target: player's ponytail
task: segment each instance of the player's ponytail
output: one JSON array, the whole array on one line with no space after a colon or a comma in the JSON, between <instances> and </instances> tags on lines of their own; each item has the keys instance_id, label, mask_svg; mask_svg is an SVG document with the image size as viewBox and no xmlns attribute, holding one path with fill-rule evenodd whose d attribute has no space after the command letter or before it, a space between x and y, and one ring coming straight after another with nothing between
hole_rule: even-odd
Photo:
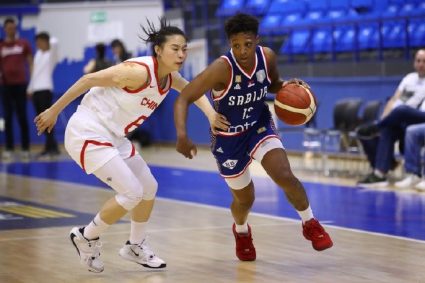
<instances>
[{"instance_id":1,"label":"player's ponytail","mask_svg":"<svg viewBox=\"0 0 425 283\"><path fill-rule=\"evenodd\" d=\"M162 44L166 42L166 36L175 35L182 35L187 40L185 33L179 28L175 26L171 26L165 17L160 17L160 29L157 31L152 21L147 20L147 28L141 26L142 29L147 38L141 36L139 37L143 40L148 44L149 42L151 45L152 54L156 57L157 55L155 51L155 46L162 46Z\"/></svg>"}]
</instances>

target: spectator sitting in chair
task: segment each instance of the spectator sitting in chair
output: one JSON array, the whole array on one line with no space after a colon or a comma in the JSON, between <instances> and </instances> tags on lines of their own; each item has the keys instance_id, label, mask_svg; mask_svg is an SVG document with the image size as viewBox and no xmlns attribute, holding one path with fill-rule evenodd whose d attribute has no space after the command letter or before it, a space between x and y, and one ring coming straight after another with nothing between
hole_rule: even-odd
<instances>
[{"instance_id":1,"label":"spectator sitting in chair","mask_svg":"<svg viewBox=\"0 0 425 283\"><path fill-rule=\"evenodd\" d=\"M425 191L425 179L423 179L424 175L425 151L425 123L421 123L423 124L412 125L407 128L405 136L404 165L406 173L406 177L402 180L395 183L395 187L400 188L414 188L420 191Z\"/></svg>"},{"instance_id":2,"label":"spectator sitting in chair","mask_svg":"<svg viewBox=\"0 0 425 283\"><path fill-rule=\"evenodd\" d=\"M394 145L396 141L400 141L400 151L403 152L403 146L405 130L408 126L425 122L425 49L421 49L416 52L414 63L414 69L417 71L407 74L400 83L395 94L388 102L384 109L381 120L368 124L359 126L357 130L358 136L362 143L363 147L373 171L363 179L357 183L362 186L384 186L388 185L386 173L393 169L397 164L394 157Z\"/></svg>"}]
</instances>

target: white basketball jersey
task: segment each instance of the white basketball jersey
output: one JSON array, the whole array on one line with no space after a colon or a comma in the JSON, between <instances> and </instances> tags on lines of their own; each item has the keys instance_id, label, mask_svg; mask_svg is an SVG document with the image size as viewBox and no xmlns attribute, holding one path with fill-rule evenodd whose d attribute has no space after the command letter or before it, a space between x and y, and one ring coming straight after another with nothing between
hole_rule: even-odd
<instances>
[{"instance_id":1,"label":"white basketball jersey","mask_svg":"<svg viewBox=\"0 0 425 283\"><path fill-rule=\"evenodd\" d=\"M104 125L117 136L124 136L134 130L146 120L160 104L169 92L173 78L179 79L181 77L178 72L174 72L168 75L167 82L163 90L158 83L158 75L157 71L158 67L157 58L149 56L128 59L126 62L134 62L134 64L140 64L144 66L149 70L150 82L148 85L136 90L123 89L115 87L93 87L84 97L81 104L90 109L96 114Z\"/></svg>"}]
</instances>

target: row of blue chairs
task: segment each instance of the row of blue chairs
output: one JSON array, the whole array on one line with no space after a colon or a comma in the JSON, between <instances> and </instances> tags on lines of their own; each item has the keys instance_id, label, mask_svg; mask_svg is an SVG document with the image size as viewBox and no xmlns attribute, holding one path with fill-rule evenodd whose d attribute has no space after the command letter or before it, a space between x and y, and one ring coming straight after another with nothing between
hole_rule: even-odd
<instances>
[{"instance_id":1,"label":"row of blue chairs","mask_svg":"<svg viewBox=\"0 0 425 283\"><path fill-rule=\"evenodd\" d=\"M393 2L384 7L377 6L359 6L356 8L349 5L348 0L341 0L329 3L325 0L309 1L311 7L306 12L305 8L306 2L290 0L274 0L271 5L269 10L265 16L261 19L260 29L260 33L264 35L277 35L287 33L286 30L309 25L334 24L341 24L347 21L359 22L370 21L380 21L391 20L395 18L412 17L418 17L425 16L425 0L417 3L404 1L399 3ZM280 5L279 10L273 8L275 3ZM286 5L291 2L293 5ZM364 9L359 8L364 7Z\"/></svg>"},{"instance_id":2,"label":"row of blue chairs","mask_svg":"<svg viewBox=\"0 0 425 283\"><path fill-rule=\"evenodd\" d=\"M392 9L397 6L397 10L396 12L404 10L408 12L424 2L421 0L223 0L216 11L216 16L221 17L226 17L231 16L238 12L246 12L258 16L262 16L275 13L280 14L290 14L294 13L305 14L316 11L345 10L352 9L363 12L368 11L379 12L388 8Z\"/></svg>"},{"instance_id":3,"label":"row of blue chairs","mask_svg":"<svg viewBox=\"0 0 425 283\"><path fill-rule=\"evenodd\" d=\"M382 22L376 23L369 23L332 27L317 28L311 27L312 29L294 30L283 44L279 53L286 54L320 53L329 52L349 52L357 50L384 49L413 48L419 48L425 46L425 22L423 19L411 20L406 19L404 20L393 21L383 24Z\"/></svg>"},{"instance_id":4,"label":"row of blue chairs","mask_svg":"<svg viewBox=\"0 0 425 283\"><path fill-rule=\"evenodd\" d=\"M279 52L292 54L334 52L345 52L374 49L415 48L425 46L425 1L419 0L289 0L223 0L216 13L219 17L226 17L239 11L247 12L256 15L264 15L260 20L260 35L269 37L285 35L286 39Z\"/></svg>"}]
</instances>

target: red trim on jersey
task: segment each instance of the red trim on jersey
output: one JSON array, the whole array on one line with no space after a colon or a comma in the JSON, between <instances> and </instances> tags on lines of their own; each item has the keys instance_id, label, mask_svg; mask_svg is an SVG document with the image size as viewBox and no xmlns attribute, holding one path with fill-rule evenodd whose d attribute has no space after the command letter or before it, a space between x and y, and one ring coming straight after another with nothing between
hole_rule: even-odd
<instances>
[{"instance_id":1,"label":"red trim on jersey","mask_svg":"<svg viewBox=\"0 0 425 283\"><path fill-rule=\"evenodd\" d=\"M271 80L269 76L268 65L267 57L266 56L264 50L262 46L260 46L260 50L262 54L266 71L267 78L269 82L270 84L271 82Z\"/></svg>"},{"instance_id":2,"label":"red trim on jersey","mask_svg":"<svg viewBox=\"0 0 425 283\"><path fill-rule=\"evenodd\" d=\"M230 75L228 84L225 89L224 89L220 95L216 96L213 93L213 89L211 92L211 97L215 102L215 100L219 100L223 98L228 92L231 85L232 85L233 79L233 70L232 65L228 58L225 56L221 56L221 58L225 59L225 63L226 62L229 64L230 68Z\"/></svg>"},{"instance_id":3,"label":"red trim on jersey","mask_svg":"<svg viewBox=\"0 0 425 283\"><path fill-rule=\"evenodd\" d=\"M91 144L95 145L96 146L108 146L112 147L113 146L112 143L108 142L101 142L94 140L86 140L84 143L84 144L80 153L80 162L83 170L86 171L85 168L85 151L88 145Z\"/></svg>"},{"instance_id":4,"label":"red trim on jersey","mask_svg":"<svg viewBox=\"0 0 425 283\"><path fill-rule=\"evenodd\" d=\"M276 135L270 135L263 138L263 139L259 141L251 152L250 155L250 156L252 159L256 151L261 144L268 139L273 138L278 138L278 139L280 138Z\"/></svg>"},{"instance_id":5,"label":"red trim on jersey","mask_svg":"<svg viewBox=\"0 0 425 283\"><path fill-rule=\"evenodd\" d=\"M122 88L125 91L132 94L137 93L141 91L149 86L149 83L147 83L147 84L137 89L133 90L131 90L126 87ZM135 63L141 65L142 65L146 68L148 73L149 79L148 81L151 81L151 77L150 75L149 68L146 64L142 62L132 61L126 61L126 63Z\"/></svg>"},{"instance_id":6,"label":"red trim on jersey","mask_svg":"<svg viewBox=\"0 0 425 283\"><path fill-rule=\"evenodd\" d=\"M171 74L166 75L168 76L167 82L169 82L169 85L167 89L162 89L160 85L160 82L158 78L158 63L156 57L152 56L154 64L154 73L156 78L157 84L157 88L160 94L161 95L165 94L170 90L172 83L172 79Z\"/></svg>"},{"instance_id":7,"label":"red trim on jersey","mask_svg":"<svg viewBox=\"0 0 425 283\"><path fill-rule=\"evenodd\" d=\"M135 147L133 143L131 143L132 147L132 150L129 157L133 157L134 156L136 152Z\"/></svg>"},{"instance_id":8,"label":"red trim on jersey","mask_svg":"<svg viewBox=\"0 0 425 283\"><path fill-rule=\"evenodd\" d=\"M144 121L145 120L149 117L143 115L139 117L134 121L126 126L124 130L125 135L126 135L130 132L130 128L133 126L139 127L142 123L138 123L142 120Z\"/></svg>"},{"instance_id":9,"label":"red trim on jersey","mask_svg":"<svg viewBox=\"0 0 425 283\"><path fill-rule=\"evenodd\" d=\"M254 74L258 64L258 60L256 52L255 53L255 63L253 69L248 73L252 73L250 75L244 71L242 67L240 66L235 57L233 53L233 50L230 50L230 52L233 58L236 65L243 74L251 80Z\"/></svg>"}]
</instances>

